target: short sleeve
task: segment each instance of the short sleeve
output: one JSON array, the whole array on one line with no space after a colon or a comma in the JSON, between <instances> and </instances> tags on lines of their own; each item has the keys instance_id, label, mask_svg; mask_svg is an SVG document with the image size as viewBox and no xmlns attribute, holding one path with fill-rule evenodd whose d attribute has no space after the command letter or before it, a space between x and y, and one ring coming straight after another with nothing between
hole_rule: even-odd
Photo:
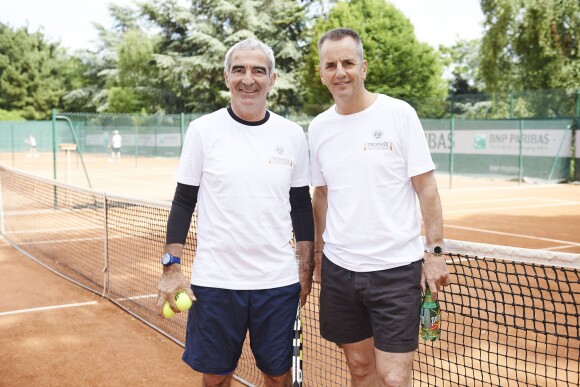
<instances>
[{"instance_id":1,"label":"short sleeve","mask_svg":"<svg viewBox=\"0 0 580 387\"><path fill-rule=\"evenodd\" d=\"M309 129L310 158L311 179L311 183L314 187L323 186L327 185L322 174L321 167L318 156L318 143L314 134L315 130L312 130L312 126L310 126Z\"/></svg>"},{"instance_id":2,"label":"short sleeve","mask_svg":"<svg viewBox=\"0 0 580 387\"><path fill-rule=\"evenodd\" d=\"M435 165L433 162L423 128L419 119L415 111L412 107L408 106L408 109L405 109L405 122L408 124L404 127L408 135L400 137L406 139L406 143L404 146L404 155L407 165L407 177L410 178L435 169Z\"/></svg>"},{"instance_id":3,"label":"short sleeve","mask_svg":"<svg viewBox=\"0 0 580 387\"><path fill-rule=\"evenodd\" d=\"M175 176L177 182L184 184L196 186L200 186L203 168L204 156L203 142L198 128L195 126L195 122L191 122L187 130L183 148L177 170Z\"/></svg>"},{"instance_id":4,"label":"short sleeve","mask_svg":"<svg viewBox=\"0 0 580 387\"><path fill-rule=\"evenodd\" d=\"M310 185L310 166L308 152L308 147L304 133L301 128L300 130L298 145L296 163L295 167L293 168L291 186L294 187L300 187Z\"/></svg>"}]
</instances>

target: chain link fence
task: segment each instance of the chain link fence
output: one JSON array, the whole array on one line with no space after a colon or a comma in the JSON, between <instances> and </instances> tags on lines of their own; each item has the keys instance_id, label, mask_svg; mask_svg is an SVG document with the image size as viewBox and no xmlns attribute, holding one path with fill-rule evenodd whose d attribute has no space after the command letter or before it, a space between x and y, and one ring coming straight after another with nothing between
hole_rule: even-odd
<instances>
[{"instance_id":1,"label":"chain link fence","mask_svg":"<svg viewBox=\"0 0 580 387\"><path fill-rule=\"evenodd\" d=\"M580 149L575 133L578 123L578 119L465 119L453 117L445 119L421 119L438 173L460 174L475 176L494 176L521 180L528 178L552 181L580 180L580 173L573 167L578 164ZM122 158L155 157L179 158L187 126L201 114L149 115L133 114L55 113L53 121L0 122L0 161L17 168L14 155L23 152L30 152L29 136L33 135L36 139L38 152L57 152L63 144L74 144L78 155L101 155L105 157L112 157L111 139L116 131L122 136ZM305 116L292 116L288 118L299 124L307 134L308 126L313 117Z\"/></svg>"},{"instance_id":2,"label":"chain link fence","mask_svg":"<svg viewBox=\"0 0 580 387\"><path fill-rule=\"evenodd\" d=\"M436 118L493 119L567 118L580 117L580 89L554 89L552 90L518 91L519 92L465 94L451 95L445 98L439 99L432 98L426 99L406 99L409 103L415 107L421 117Z\"/></svg>"}]
</instances>

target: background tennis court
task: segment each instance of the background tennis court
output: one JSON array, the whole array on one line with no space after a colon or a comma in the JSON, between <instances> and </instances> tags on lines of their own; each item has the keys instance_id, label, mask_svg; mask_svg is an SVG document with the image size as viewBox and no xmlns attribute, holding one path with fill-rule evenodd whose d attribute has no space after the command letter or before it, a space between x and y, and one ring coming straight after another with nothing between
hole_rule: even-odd
<instances>
[{"instance_id":1,"label":"background tennis court","mask_svg":"<svg viewBox=\"0 0 580 387\"><path fill-rule=\"evenodd\" d=\"M432 345L422 346L415 364L416 385L475 385L480 384L527 385L578 385L578 296L579 292L578 261L570 263L577 268L560 272L545 266L541 269L493 260L473 260L461 255L449 255L450 264L457 280L447 293L443 308L447 319L442 340ZM181 320L160 321L150 310L154 297L150 285L141 278L157 278L159 269L157 262L164 236L164 221L169 204L144 205L141 199L170 200L175 184L171 178L177 161L168 159L126 160L114 165L103 157L97 169L91 172L94 188L115 194L140 198L135 200L113 197L103 200L102 195L37 183L29 196L22 192L7 198L5 177L3 181L4 202L11 201L9 217L18 218L18 222L4 221L11 226L4 233L29 254L42 257L60 271L96 292L102 291L104 285L95 280L103 271L103 262L89 259L78 265L78 255L102 255L105 248L112 259L106 269L110 283L105 286L109 299L178 339L183 336ZM580 186L521 184L503 181L460 179L454 176L454 190L446 188L447 176L439 176L445 219L445 238L574 253L580 253L578 226L580 218ZM305 328L305 360L306 385L344 385L347 374L340 352L324 343L317 335L317 287L304 315L311 324ZM251 363L239 370L244 379L253 380L255 376ZM533 350L525 351L517 347L523 333ZM25 187L29 178L17 176L13 187ZM190 263L195 246L189 242L187 257ZM42 164L35 165L29 169L43 175ZM83 179L73 167L71 180ZM61 211L54 217L55 198ZM520 317L517 311L522 305L527 312ZM104 206L110 210L105 218L100 211ZM103 222L108 222L107 235L103 235ZM551 260L551 254L535 259ZM563 294L562 300L554 299L554 294ZM513 298L497 300L502 294ZM118 257L136 257L118 261Z\"/></svg>"},{"instance_id":2,"label":"background tennis court","mask_svg":"<svg viewBox=\"0 0 580 387\"><path fill-rule=\"evenodd\" d=\"M497 178L485 177L478 178L453 175L453 189L449 188L450 176L438 173L438 183L443 206L446 238L459 240L537 249L546 249L565 252L580 253L580 184L549 184L521 183ZM84 156L92 188L99 191L136 199L171 201L176 184L173 176L179 160L173 158L125 157L119 162L111 163L108 155L89 154ZM60 181L82 187L89 188L86 176L77 154L72 155L71 161L70 180L65 151L57 153L57 177ZM52 153L41 153L38 158L29 158L24 151L15 155L15 163L18 168L38 176L53 178Z\"/></svg>"}]
</instances>

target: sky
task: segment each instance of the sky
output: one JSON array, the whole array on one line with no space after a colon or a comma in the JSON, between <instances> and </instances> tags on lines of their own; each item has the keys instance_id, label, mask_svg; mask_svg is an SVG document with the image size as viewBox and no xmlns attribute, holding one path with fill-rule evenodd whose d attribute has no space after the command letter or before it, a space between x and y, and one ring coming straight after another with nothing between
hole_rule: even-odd
<instances>
[{"instance_id":1,"label":"sky","mask_svg":"<svg viewBox=\"0 0 580 387\"><path fill-rule=\"evenodd\" d=\"M110 28L112 22L108 14L108 4L130 5L134 0L0 0L0 22L15 27L28 26L31 33L40 30L52 41L59 41L72 52L79 49L92 49L96 48L97 34L93 21ZM483 16L478 0L385 0L392 3L409 18L414 27L418 40L425 42L436 48L440 45L450 46L460 39L475 39L481 37Z\"/></svg>"}]
</instances>

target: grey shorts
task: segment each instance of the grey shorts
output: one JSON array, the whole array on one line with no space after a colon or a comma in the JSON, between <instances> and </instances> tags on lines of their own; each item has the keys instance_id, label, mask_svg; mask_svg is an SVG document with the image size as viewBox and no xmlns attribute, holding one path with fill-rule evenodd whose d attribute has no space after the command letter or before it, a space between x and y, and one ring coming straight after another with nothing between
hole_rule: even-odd
<instances>
[{"instance_id":1,"label":"grey shorts","mask_svg":"<svg viewBox=\"0 0 580 387\"><path fill-rule=\"evenodd\" d=\"M402 267L374 272L354 272L343 268L333 263L323 254L322 267L322 280L320 300L320 327L322 338L340 344L355 343L373 336L375 347L381 351L399 353L415 351L418 347L419 323L422 294L420 285L422 268L422 262L418 261Z\"/></svg>"}]
</instances>

